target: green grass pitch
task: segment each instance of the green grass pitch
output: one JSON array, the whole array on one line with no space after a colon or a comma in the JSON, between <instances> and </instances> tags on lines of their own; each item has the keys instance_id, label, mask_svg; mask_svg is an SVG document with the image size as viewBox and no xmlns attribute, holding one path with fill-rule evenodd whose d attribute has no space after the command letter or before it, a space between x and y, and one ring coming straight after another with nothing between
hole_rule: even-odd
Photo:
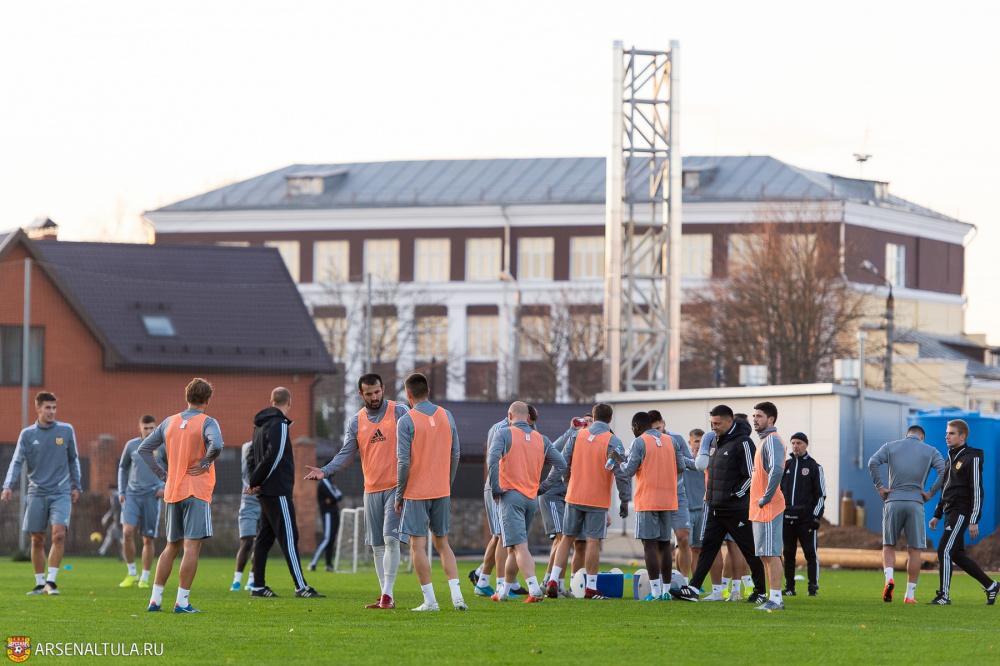
<instances>
[{"instance_id":1,"label":"green grass pitch","mask_svg":"<svg viewBox=\"0 0 1000 666\"><path fill-rule=\"evenodd\" d=\"M904 585L897 589L897 601L889 606L880 600L882 572L822 571L820 596L787 598L785 612L761 613L748 604L666 602L551 600L529 606L518 602L496 603L474 596L465 575L472 564L460 563L462 586L471 610L461 614L443 602L441 613L415 614L408 610L422 601L414 574L402 572L396 586L398 610L372 611L361 608L378 596L373 570L352 574L308 573L309 582L330 598L314 600L294 599L284 564L277 552L272 554L269 582L281 598L252 600L245 592L229 593L232 560L212 559L201 561L191 598L202 614L146 613L148 590L117 588L125 567L109 559L68 558L59 578L61 597L25 597L33 582L29 563L0 562L0 638L25 634L35 642L163 642L164 655L158 663L255 664L290 663L604 663L669 661L685 663L935 663L1000 663L1000 604L988 608L976 582L963 575L955 575L952 607L927 606L937 585L937 574L923 574L918 591L919 607L901 604ZM37 655L25 663L102 663L111 657L57 658ZM447 585L440 570L434 572L439 602L448 601ZM176 568L163 605L171 609L176 589Z\"/></svg>"}]
</instances>

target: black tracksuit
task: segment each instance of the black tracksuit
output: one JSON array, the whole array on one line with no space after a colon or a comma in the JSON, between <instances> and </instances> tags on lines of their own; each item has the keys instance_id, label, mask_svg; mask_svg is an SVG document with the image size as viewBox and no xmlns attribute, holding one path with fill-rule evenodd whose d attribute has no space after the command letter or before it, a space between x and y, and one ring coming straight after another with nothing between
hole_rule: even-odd
<instances>
[{"instance_id":1,"label":"black tracksuit","mask_svg":"<svg viewBox=\"0 0 1000 666\"><path fill-rule=\"evenodd\" d=\"M748 515L750 482L756 448L750 438L751 428L748 422L737 419L730 430L720 438L711 455L706 493L708 508L705 520L703 542L694 574L690 581L692 586L699 588L708 574L725 538L726 534L730 534L747 561L754 583L754 592L765 594L765 575L762 561L756 556L752 528Z\"/></svg>"},{"instance_id":2,"label":"black tracksuit","mask_svg":"<svg viewBox=\"0 0 1000 666\"><path fill-rule=\"evenodd\" d=\"M264 587L268 552L277 538L297 590L308 587L302 573L298 550L298 535L294 506L292 499L295 473L294 460L289 431L292 422L277 408L269 407L255 415L252 451L256 464L249 478L249 487L260 487L259 495L261 516L253 554L253 570L256 587Z\"/></svg>"},{"instance_id":3,"label":"black tracksuit","mask_svg":"<svg viewBox=\"0 0 1000 666\"><path fill-rule=\"evenodd\" d=\"M321 555L325 557L326 567L332 567L335 542L339 529L339 508L338 503L344 493L327 478L323 478L317 485L317 499L324 531L322 540L317 547L316 551L310 563L310 569L315 567Z\"/></svg>"},{"instance_id":4,"label":"black tracksuit","mask_svg":"<svg viewBox=\"0 0 1000 666\"><path fill-rule=\"evenodd\" d=\"M811 593L818 589L819 564L817 554L817 532L820 519L824 513L826 492L825 481L822 466L807 453L800 457L793 455L786 461L780 488L786 502L783 527L784 562L786 589L795 590L795 567L797 545L801 544L807 565L808 588Z\"/></svg>"},{"instance_id":5,"label":"black tracksuit","mask_svg":"<svg viewBox=\"0 0 1000 666\"><path fill-rule=\"evenodd\" d=\"M941 498L933 516L938 519L944 517L944 531L938 546L940 586L940 591L947 596L950 590L952 563L956 564L987 589L994 582L965 551L964 537L968 524L978 524L982 514L983 492L983 450L964 446L949 450L947 467Z\"/></svg>"}]
</instances>

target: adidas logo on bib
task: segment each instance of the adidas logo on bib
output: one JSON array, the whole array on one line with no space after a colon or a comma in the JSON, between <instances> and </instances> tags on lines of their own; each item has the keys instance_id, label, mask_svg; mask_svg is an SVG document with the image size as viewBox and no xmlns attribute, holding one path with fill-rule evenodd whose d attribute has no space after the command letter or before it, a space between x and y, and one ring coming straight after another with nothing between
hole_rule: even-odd
<instances>
[{"instance_id":1,"label":"adidas logo on bib","mask_svg":"<svg viewBox=\"0 0 1000 666\"><path fill-rule=\"evenodd\" d=\"M370 443L375 443L382 442L386 441L386 437L381 433L380 429L376 429L370 439Z\"/></svg>"}]
</instances>

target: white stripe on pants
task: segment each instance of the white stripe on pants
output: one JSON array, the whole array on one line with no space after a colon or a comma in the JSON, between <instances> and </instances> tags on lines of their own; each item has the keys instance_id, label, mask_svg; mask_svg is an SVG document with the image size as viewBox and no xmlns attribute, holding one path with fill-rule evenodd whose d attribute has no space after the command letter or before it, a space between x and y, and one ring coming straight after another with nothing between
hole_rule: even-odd
<instances>
[{"instance_id":1,"label":"white stripe on pants","mask_svg":"<svg viewBox=\"0 0 1000 666\"><path fill-rule=\"evenodd\" d=\"M291 521L285 496L280 496L279 501L285 526L285 534L289 560L292 564L297 590L301 589L305 587L305 582L301 572L299 558L294 539L294 526Z\"/></svg>"},{"instance_id":2,"label":"white stripe on pants","mask_svg":"<svg viewBox=\"0 0 1000 666\"><path fill-rule=\"evenodd\" d=\"M310 567L315 567L321 555L327 546L331 538L331 512L324 512L324 534L323 539L318 546L310 563Z\"/></svg>"}]
</instances>

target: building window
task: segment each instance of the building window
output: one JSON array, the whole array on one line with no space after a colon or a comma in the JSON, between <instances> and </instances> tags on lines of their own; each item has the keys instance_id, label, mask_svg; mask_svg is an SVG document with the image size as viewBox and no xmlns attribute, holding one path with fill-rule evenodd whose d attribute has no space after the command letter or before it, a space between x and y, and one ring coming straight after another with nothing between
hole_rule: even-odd
<instances>
[{"instance_id":1,"label":"building window","mask_svg":"<svg viewBox=\"0 0 1000 666\"><path fill-rule=\"evenodd\" d=\"M446 359L448 354L448 321L446 316L424 316L416 319L416 352L417 358L425 360L433 359L437 360Z\"/></svg>"},{"instance_id":2,"label":"building window","mask_svg":"<svg viewBox=\"0 0 1000 666\"><path fill-rule=\"evenodd\" d=\"M892 286L897 287L905 287L906 265L906 247L900 244L886 243L885 277Z\"/></svg>"},{"instance_id":3,"label":"building window","mask_svg":"<svg viewBox=\"0 0 1000 666\"><path fill-rule=\"evenodd\" d=\"M316 241L314 247L313 282L322 283L346 283L349 279L349 241Z\"/></svg>"},{"instance_id":4,"label":"building window","mask_svg":"<svg viewBox=\"0 0 1000 666\"><path fill-rule=\"evenodd\" d=\"M142 320L147 334L154 337L174 337L176 333L170 317L159 315L142 315Z\"/></svg>"},{"instance_id":5,"label":"building window","mask_svg":"<svg viewBox=\"0 0 1000 666\"><path fill-rule=\"evenodd\" d=\"M371 357L373 362L377 363L394 360L398 357L398 346L399 328L397 316L374 316L371 321Z\"/></svg>"},{"instance_id":6,"label":"building window","mask_svg":"<svg viewBox=\"0 0 1000 666\"><path fill-rule=\"evenodd\" d=\"M604 278L604 264L605 240L603 236L587 236L583 237L571 237L570 242L570 276L571 280Z\"/></svg>"},{"instance_id":7,"label":"building window","mask_svg":"<svg viewBox=\"0 0 1000 666\"><path fill-rule=\"evenodd\" d=\"M346 348L347 344L347 335L348 329L346 317L316 317L315 322L318 330L333 360L337 362L346 362L347 358Z\"/></svg>"},{"instance_id":8,"label":"building window","mask_svg":"<svg viewBox=\"0 0 1000 666\"><path fill-rule=\"evenodd\" d=\"M728 265L731 267L739 267L753 261L760 253L763 236L756 234L730 234L728 238Z\"/></svg>"},{"instance_id":9,"label":"building window","mask_svg":"<svg viewBox=\"0 0 1000 666\"><path fill-rule=\"evenodd\" d=\"M682 234L681 267L682 277L703 279L712 277L712 234Z\"/></svg>"},{"instance_id":10,"label":"building window","mask_svg":"<svg viewBox=\"0 0 1000 666\"><path fill-rule=\"evenodd\" d=\"M9 386L17 386L21 384L22 376L23 326L0 326L0 385ZM43 382L44 348L44 328L31 326L29 344L29 384L33 386L40 386Z\"/></svg>"},{"instance_id":11,"label":"building window","mask_svg":"<svg viewBox=\"0 0 1000 666\"><path fill-rule=\"evenodd\" d=\"M414 280L418 282L446 282L450 280L450 240L446 238L436 238L432 239L415 239L415 269Z\"/></svg>"},{"instance_id":12,"label":"building window","mask_svg":"<svg viewBox=\"0 0 1000 666\"><path fill-rule=\"evenodd\" d=\"M283 240L280 241L265 241L265 246L277 249L283 260L293 280L297 283L300 281L299 241Z\"/></svg>"},{"instance_id":13,"label":"building window","mask_svg":"<svg viewBox=\"0 0 1000 666\"><path fill-rule=\"evenodd\" d=\"M466 281L494 281L500 279L501 265L501 238L471 238L466 241Z\"/></svg>"},{"instance_id":14,"label":"building window","mask_svg":"<svg viewBox=\"0 0 1000 666\"><path fill-rule=\"evenodd\" d=\"M552 329L550 316L530 315L521 317L520 324L520 343L519 356L521 360L539 360L544 359L552 348Z\"/></svg>"},{"instance_id":15,"label":"building window","mask_svg":"<svg viewBox=\"0 0 1000 666\"><path fill-rule=\"evenodd\" d=\"M604 348L604 322L603 313L599 312L579 312L571 313L569 320L568 343L570 358L574 360L595 360L602 357Z\"/></svg>"},{"instance_id":16,"label":"building window","mask_svg":"<svg viewBox=\"0 0 1000 666\"><path fill-rule=\"evenodd\" d=\"M519 280L552 280L553 272L554 238L550 237L536 238L520 238L517 243L518 253L518 263L517 276Z\"/></svg>"},{"instance_id":17,"label":"building window","mask_svg":"<svg viewBox=\"0 0 1000 666\"><path fill-rule=\"evenodd\" d=\"M364 240L364 270L366 274L370 273L373 277L386 282L399 282L399 241L395 239L381 239L377 240Z\"/></svg>"},{"instance_id":18,"label":"building window","mask_svg":"<svg viewBox=\"0 0 1000 666\"><path fill-rule=\"evenodd\" d=\"M498 356L499 317L495 315L470 315L467 319L467 355L472 360L496 360Z\"/></svg>"}]
</instances>

